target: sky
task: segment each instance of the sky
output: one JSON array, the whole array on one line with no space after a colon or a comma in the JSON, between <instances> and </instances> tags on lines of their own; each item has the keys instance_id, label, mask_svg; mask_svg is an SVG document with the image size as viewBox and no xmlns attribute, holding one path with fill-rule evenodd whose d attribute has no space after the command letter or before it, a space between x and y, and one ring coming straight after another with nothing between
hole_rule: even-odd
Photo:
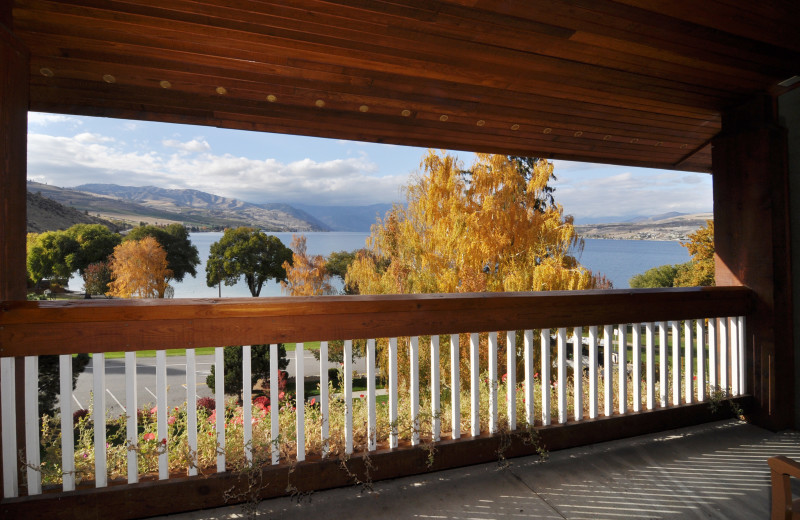
<instances>
[{"instance_id":1,"label":"sky","mask_svg":"<svg viewBox=\"0 0 800 520\"><path fill-rule=\"evenodd\" d=\"M110 183L132 186L153 186L175 189L193 189L256 203L278 202L318 205L364 205L404 201L402 188L418 169L426 149L401 146L222 129L209 127L49 114L30 112L28 124L28 179L62 187L72 187L89 183ZM705 174L604 165L555 160L555 200L578 222L611 221L639 216L651 216L671 212L692 213L712 211L711 175ZM475 157L466 152L453 152L468 166Z\"/></svg>"}]
</instances>

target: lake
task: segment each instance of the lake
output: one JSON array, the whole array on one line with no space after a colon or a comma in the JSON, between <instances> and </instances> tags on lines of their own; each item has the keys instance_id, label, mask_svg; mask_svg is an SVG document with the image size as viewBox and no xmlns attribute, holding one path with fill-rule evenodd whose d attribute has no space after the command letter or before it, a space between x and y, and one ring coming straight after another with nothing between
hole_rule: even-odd
<instances>
[{"instance_id":1,"label":"lake","mask_svg":"<svg viewBox=\"0 0 800 520\"><path fill-rule=\"evenodd\" d=\"M665 241L612 240L586 239L583 253L579 256L579 260L583 265L597 273L602 273L613 282L615 288L627 288L629 279L634 275L659 265L683 263L690 259L688 251L677 242ZM214 298L218 296L218 287L208 288L205 282L205 264L212 244L221 238L222 233L192 233L190 236L193 243L198 249L201 262L197 269L198 274L196 278L186 277L182 283L173 282L176 298ZM358 232L304 232L307 239L307 250L309 254L327 255L334 251L344 250L349 251L364 247L368 233ZM221 285L222 297L249 297L250 293L243 281L232 287ZM282 296L280 285L271 281L262 288L261 296ZM288 247L292 239L292 233L274 233ZM341 285L336 279L334 283L341 290Z\"/></svg>"}]
</instances>

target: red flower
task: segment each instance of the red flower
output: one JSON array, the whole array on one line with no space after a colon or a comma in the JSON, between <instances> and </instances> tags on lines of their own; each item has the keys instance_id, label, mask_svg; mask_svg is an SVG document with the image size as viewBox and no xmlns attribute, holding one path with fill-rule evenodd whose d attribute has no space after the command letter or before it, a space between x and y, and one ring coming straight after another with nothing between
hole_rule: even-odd
<instances>
[{"instance_id":1,"label":"red flower","mask_svg":"<svg viewBox=\"0 0 800 520\"><path fill-rule=\"evenodd\" d=\"M282 399L284 399L285 395L286 394L282 391L281 391L278 396L279 400Z\"/></svg>"},{"instance_id":2,"label":"red flower","mask_svg":"<svg viewBox=\"0 0 800 520\"><path fill-rule=\"evenodd\" d=\"M148 440L155 440L156 436L154 433L144 433L143 435L143 439L147 441Z\"/></svg>"},{"instance_id":3,"label":"red flower","mask_svg":"<svg viewBox=\"0 0 800 520\"><path fill-rule=\"evenodd\" d=\"M309 404L313 406L316 402L316 400L317 399L313 398L309 401Z\"/></svg>"},{"instance_id":4,"label":"red flower","mask_svg":"<svg viewBox=\"0 0 800 520\"><path fill-rule=\"evenodd\" d=\"M360 398L364 399L362 398L364 398L364 394L360 394Z\"/></svg>"},{"instance_id":5,"label":"red flower","mask_svg":"<svg viewBox=\"0 0 800 520\"><path fill-rule=\"evenodd\" d=\"M167 443L167 442L166 438L163 438L161 442L162 445L166 445Z\"/></svg>"},{"instance_id":6,"label":"red flower","mask_svg":"<svg viewBox=\"0 0 800 520\"><path fill-rule=\"evenodd\" d=\"M505 382L506 382L507 378L507 374L503 374L502 377L502 381Z\"/></svg>"}]
</instances>

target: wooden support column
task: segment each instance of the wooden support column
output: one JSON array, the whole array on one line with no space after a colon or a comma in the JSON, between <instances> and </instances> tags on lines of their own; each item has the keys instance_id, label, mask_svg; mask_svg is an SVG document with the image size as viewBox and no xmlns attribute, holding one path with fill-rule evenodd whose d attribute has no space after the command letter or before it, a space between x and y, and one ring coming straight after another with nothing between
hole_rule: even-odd
<instances>
[{"instance_id":1,"label":"wooden support column","mask_svg":"<svg viewBox=\"0 0 800 520\"><path fill-rule=\"evenodd\" d=\"M27 113L29 103L29 56L23 44L15 38L11 29L11 1L0 6L0 300L24 300L26 296L26 196ZM23 448L24 432L23 358L19 356L16 360L17 436L17 448Z\"/></svg>"},{"instance_id":2,"label":"wooden support column","mask_svg":"<svg viewBox=\"0 0 800 520\"><path fill-rule=\"evenodd\" d=\"M793 343L791 323L792 306L789 243L789 228L786 132L776 122L774 102L770 95L756 96L746 104L723 113L721 134L713 140L713 175L716 264L716 282L718 286L746 285L755 292L757 301L754 314L748 323L747 334L748 389L754 394L757 405L752 418L755 423L771 429L781 429L791 426L793 407Z\"/></svg>"}]
</instances>

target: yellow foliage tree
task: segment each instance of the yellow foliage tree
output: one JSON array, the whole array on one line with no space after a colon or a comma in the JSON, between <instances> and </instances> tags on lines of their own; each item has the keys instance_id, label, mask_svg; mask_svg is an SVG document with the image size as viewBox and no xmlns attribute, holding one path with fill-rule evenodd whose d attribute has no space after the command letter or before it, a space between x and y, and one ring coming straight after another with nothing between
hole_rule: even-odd
<instances>
[{"instance_id":1,"label":"yellow foliage tree","mask_svg":"<svg viewBox=\"0 0 800 520\"><path fill-rule=\"evenodd\" d=\"M168 282L172 277L173 273L167 266L166 252L153 237L148 236L141 240L124 242L115 247L110 263L112 278L107 295L124 298L163 298L170 287Z\"/></svg>"},{"instance_id":2,"label":"yellow foliage tree","mask_svg":"<svg viewBox=\"0 0 800 520\"><path fill-rule=\"evenodd\" d=\"M286 261L282 266L286 271L286 281L281 281L282 291L291 296L312 296L330 294L334 293L330 281L330 276L325 267L326 259L320 255L307 255L306 237L294 235L290 248L293 253L293 264Z\"/></svg>"},{"instance_id":3,"label":"yellow foliage tree","mask_svg":"<svg viewBox=\"0 0 800 520\"><path fill-rule=\"evenodd\" d=\"M423 173L407 187L407 207L396 206L374 226L367 245L375 255L359 255L348 270L346 283L355 284L362 294L506 291L572 290L594 288L605 283L575 261L570 252L582 250L583 243L576 233L571 217L564 215L560 205L555 204L542 211L534 209L552 173L553 164L539 160L528 181L506 156L478 154L468 182L462 173L463 166L451 155L441 155L431 151L422 162Z\"/></svg>"},{"instance_id":4,"label":"yellow foliage tree","mask_svg":"<svg viewBox=\"0 0 800 520\"><path fill-rule=\"evenodd\" d=\"M572 254L582 249L583 243L577 234L571 217L564 215L561 205L551 204L542 209L537 200L541 198L553 171L553 164L543 160L535 164L528 179L507 156L480 154L466 177L461 163L453 156L430 151L421 162L422 172L407 188L407 207L397 205L373 227L367 244L371 254L360 254L347 271L346 283L357 287L359 294L571 290L610 287L610 283L580 265ZM466 335L461 336L461 373L468 373L469 358ZM400 366L406 366L407 349L400 349ZM421 348L420 366L426 366L427 349ZM442 368L448 364L446 349L442 349ZM481 368L486 366L486 348L482 348ZM449 379L444 371L442 381ZM384 350L382 364L386 366Z\"/></svg>"},{"instance_id":5,"label":"yellow foliage tree","mask_svg":"<svg viewBox=\"0 0 800 520\"><path fill-rule=\"evenodd\" d=\"M678 287L709 286L715 286L715 267L714 224L713 220L707 220L706 226L700 228L689 236L689 241L681 243L693 257L691 261L681 266L676 276L674 285Z\"/></svg>"}]
</instances>

